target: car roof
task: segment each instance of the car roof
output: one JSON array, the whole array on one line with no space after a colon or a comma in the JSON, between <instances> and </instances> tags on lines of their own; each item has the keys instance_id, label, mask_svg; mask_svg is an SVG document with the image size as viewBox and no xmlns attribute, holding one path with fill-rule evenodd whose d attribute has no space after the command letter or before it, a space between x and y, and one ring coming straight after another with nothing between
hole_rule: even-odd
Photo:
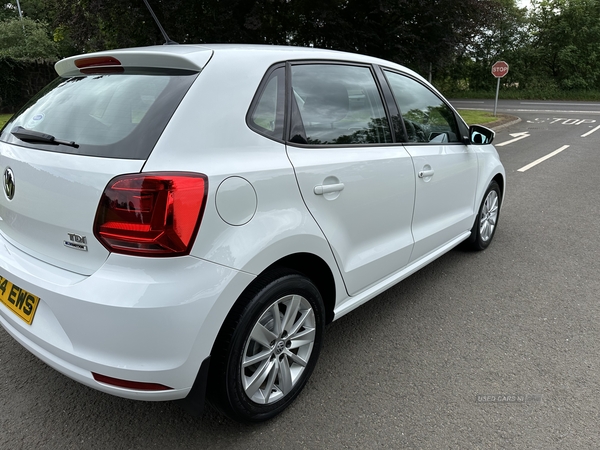
<instances>
[{"instance_id":1,"label":"car roof","mask_svg":"<svg viewBox=\"0 0 600 450\"><path fill-rule=\"evenodd\" d=\"M282 61L291 60L323 60L351 62L380 65L405 72L421 79L423 78L408 68L395 63L377 58L364 55L333 50L308 47L267 45L239 44L176 44L110 50L74 56L61 60L55 64L55 69L60 76L64 77L81 75L80 67L91 61L94 67L101 67L103 59L113 57L122 67L145 67L199 71L208 63L215 53L221 58L238 58L245 59L251 51L253 60L271 64Z\"/></svg>"}]
</instances>

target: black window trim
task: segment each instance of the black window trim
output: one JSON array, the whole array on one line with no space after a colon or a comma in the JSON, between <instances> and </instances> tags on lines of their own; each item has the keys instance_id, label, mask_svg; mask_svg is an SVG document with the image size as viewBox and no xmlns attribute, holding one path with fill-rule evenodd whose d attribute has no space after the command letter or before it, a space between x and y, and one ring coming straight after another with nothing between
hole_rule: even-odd
<instances>
[{"instance_id":1,"label":"black window trim","mask_svg":"<svg viewBox=\"0 0 600 450\"><path fill-rule=\"evenodd\" d=\"M267 69L255 93L246 115L246 123L248 127L261 136L279 143L307 149L334 148L348 148L349 144L306 144L292 141L291 131L292 125L292 111L295 101L292 94L292 78L291 74L292 66L301 65L336 65L362 67L369 69L373 77L378 92L380 96L393 142L383 143L350 144L354 148L367 147L381 147L394 146L400 144L409 146L422 145L437 145L424 142L409 142L401 111L397 103L385 72L394 73L408 78L418 83L428 90L452 111L460 136L460 141L446 143L446 145L464 145L464 136L468 136L468 128L455 109L448 101L412 74L387 66L376 64L345 60L311 59L277 61ZM284 77L285 89L283 100L284 104L283 131L281 138L272 136L253 123L251 118L264 91L274 71L283 67L285 71ZM393 119L396 115L399 119L399 129L395 125Z\"/></svg>"},{"instance_id":2,"label":"black window trim","mask_svg":"<svg viewBox=\"0 0 600 450\"><path fill-rule=\"evenodd\" d=\"M251 130L264 137L279 143L285 143L285 139L287 127L287 105L288 77L285 62L277 62L268 68L260 82L251 102L245 118L246 124ZM283 129L281 134L281 138L269 135L267 132L266 134L263 127L256 126L252 120L252 116L255 111L273 73L277 70L283 68L284 68L284 81L285 85L284 100L284 106ZM278 94L277 102L281 101Z\"/></svg>"},{"instance_id":3,"label":"black window trim","mask_svg":"<svg viewBox=\"0 0 600 450\"><path fill-rule=\"evenodd\" d=\"M406 142L408 135L398 106L388 81L384 73L384 69L379 65L374 65L374 67L377 79L384 97L385 107L388 114L388 120L390 122L390 127L392 131L393 142L397 144ZM402 126L397 131L393 118L397 116L399 118L398 123Z\"/></svg>"}]
</instances>

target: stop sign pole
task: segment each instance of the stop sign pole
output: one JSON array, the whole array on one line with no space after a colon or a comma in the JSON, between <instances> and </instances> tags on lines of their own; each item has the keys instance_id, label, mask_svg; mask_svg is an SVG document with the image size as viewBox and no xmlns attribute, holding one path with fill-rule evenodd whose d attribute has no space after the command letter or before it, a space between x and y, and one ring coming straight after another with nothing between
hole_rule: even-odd
<instances>
[{"instance_id":1,"label":"stop sign pole","mask_svg":"<svg viewBox=\"0 0 600 450\"><path fill-rule=\"evenodd\" d=\"M497 87L495 99L494 110L494 116L496 116L498 97L499 94L500 80L503 77L508 73L509 69L509 65L504 61L499 61L494 63L492 67L492 72L493 76L497 78Z\"/></svg>"}]
</instances>

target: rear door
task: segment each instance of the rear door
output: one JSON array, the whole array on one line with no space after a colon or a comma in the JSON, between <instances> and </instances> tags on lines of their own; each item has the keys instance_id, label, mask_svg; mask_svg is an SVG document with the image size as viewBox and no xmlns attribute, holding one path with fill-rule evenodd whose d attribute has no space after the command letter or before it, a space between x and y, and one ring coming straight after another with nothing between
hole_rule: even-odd
<instances>
[{"instance_id":1,"label":"rear door","mask_svg":"<svg viewBox=\"0 0 600 450\"><path fill-rule=\"evenodd\" d=\"M352 295L408 264L413 245L411 226L415 192L414 170L410 155L403 146L393 144L389 123L372 69L367 66L337 64L305 63L291 65L292 107L291 142L287 147L288 156L294 167L300 189L306 205L328 239L345 281L348 293Z\"/></svg>"}]
</instances>

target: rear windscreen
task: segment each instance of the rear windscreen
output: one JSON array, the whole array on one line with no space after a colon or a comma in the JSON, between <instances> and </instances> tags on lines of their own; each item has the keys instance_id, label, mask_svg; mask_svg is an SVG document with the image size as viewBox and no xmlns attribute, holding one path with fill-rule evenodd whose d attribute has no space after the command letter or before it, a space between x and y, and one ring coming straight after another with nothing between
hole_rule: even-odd
<instances>
[{"instance_id":1,"label":"rear windscreen","mask_svg":"<svg viewBox=\"0 0 600 450\"><path fill-rule=\"evenodd\" d=\"M0 140L12 144L49 151L104 157L132 159L147 159L155 144L178 105L197 75L156 75L110 74L57 79L38 94L7 123L0 135ZM11 132L18 127L50 135L60 141L75 142L74 146L17 139Z\"/></svg>"}]
</instances>

